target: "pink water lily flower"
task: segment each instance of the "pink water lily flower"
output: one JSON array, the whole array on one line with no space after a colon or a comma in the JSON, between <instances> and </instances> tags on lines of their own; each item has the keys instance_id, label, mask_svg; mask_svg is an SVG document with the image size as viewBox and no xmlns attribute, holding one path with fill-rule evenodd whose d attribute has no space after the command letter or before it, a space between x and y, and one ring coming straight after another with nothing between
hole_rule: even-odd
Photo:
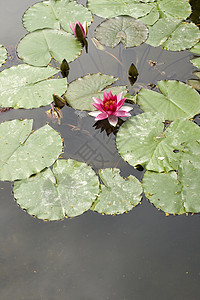
<instances>
[{"instance_id":1,"label":"pink water lily flower","mask_svg":"<svg viewBox=\"0 0 200 300\"><path fill-rule=\"evenodd\" d=\"M76 32L76 24L77 26L77 23L80 28L82 32L83 36L83 38L85 38L87 34L87 24L85 20L82 26L81 22L77 21L76 23L70 22L70 27L74 35L77 37Z\"/></svg>"},{"instance_id":2,"label":"pink water lily flower","mask_svg":"<svg viewBox=\"0 0 200 300\"><path fill-rule=\"evenodd\" d=\"M119 93L118 95L114 95L114 97L110 90L108 93L104 90L104 98L102 102L102 100L95 97L92 99L96 102L92 105L99 110L97 111L88 113L90 114L88 115L95 117L95 121L102 120L108 118L109 123L113 126L115 127L117 125L118 121L118 117L129 117L132 115L128 112L133 109L132 108L128 106L123 106L124 102L127 99L122 97L123 92Z\"/></svg>"}]
</instances>

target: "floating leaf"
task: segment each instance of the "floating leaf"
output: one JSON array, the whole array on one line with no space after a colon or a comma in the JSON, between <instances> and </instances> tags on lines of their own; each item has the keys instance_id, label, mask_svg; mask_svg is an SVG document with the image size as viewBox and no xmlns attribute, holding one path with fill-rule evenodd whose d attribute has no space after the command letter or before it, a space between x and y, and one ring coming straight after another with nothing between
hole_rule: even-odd
<instances>
[{"instance_id":1,"label":"floating leaf","mask_svg":"<svg viewBox=\"0 0 200 300\"><path fill-rule=\"evenodd\" d=\"M148 30L145 25L131 17L127 16L121 16L102 22L97 28L95 34L96 39L101 43L107 46L114 47L118 45L121 41L125 46L126 47L132 47L137 46L144 42L147 38L148 32Z\"/></svg>"},{"instance_id":2,"label":"floating leaf","mask_svg":"<svg viewBox=\"0 0 200 300\"><path fill-rule=\"evenodd\" d=\"M171 0L157 0L156 2L152 3L152 8L150 12L145 16L141 18L140 19L141 22L147 25L153 25L160 18L171 18L174 20L176 19L183 20L190 16L191 12L191 7L187 0L175 0L177 1Z\"/></svg>"},{"instance_id":3,"label":"floating leaf","mask_svg":"<svg viewBox=\"0 0 200 300\"><path fill-rule=\"evenodd\" d=\"M104 88L107 92L109 89L114 94L117 94L123 91L125 95L126 91L126 87L124 86L115 86L108 89L106 89L105 88L113 83L117 80L112 76L107 75L98 73L98 74L87 75L83 77L76 80L69 84L67 91L64 96L68 104L75 109L84 110L94 111L95 109L93 105L91 104L95 101L91 98L95 97L103 99L103 94Z\"/></svg>"},{"instance_id":4,"label":"floating leaf","mask_svg":"<svg viewBox=\"0 0 200 300\"><path fill-rule=\"evenodd\" d=\"M35 67L23 64L22 65L14 66L8 69L3 70L0 74L0 106L7 107L20 108L24 108L28 109L43 106L50 104L53 100L52 94L54 93L63 95L67 88L67 79L53 79L45 80L48 78L58 73L60 71L49 66L46 68Z\"/></svg>"},{"instance_id":5,"label":"floating leaf","mask_svg":"<svg viewBox=\"0 0 200 300\"><path fill-rule=\"evenodd\" d=\"M190 60L192 64L196 67L200 69L200 57L196 57L198 58L195 58L191 60Z\"/></svg>"},{"instance_id":6,"label":"floating leaf","mask_svg":"<svg viewBox=\"0 0 200 300\"><path fill-rule=\"evenodd\" d=\"M198 43L194 46L194 47L190 49L190 52L197 54L199 54L200 56L200 42Z\"/></svg>"},{"instance_id":7,"label":"floating leaf","mask_svg":"<svg viewBox=\"0 0 200 300\"><path fill-rule=\"evenodd\" d=\"M139 0L100 0L102 1L96 0L88 0L87 5L90 11L95 14L99 16L107 19L121 15L128 15L132 17L137 18L144 16L150 12L152 10L153 6L151 2L153 2L156 0L149 0L140 2Z\"/></svg>"},{"instance_id":8,"label":"floating leaf","mask_svg":"<svg viewBox=\"0 0 200 300\"><path fill-rule=\"evenodd\" d=\"M156 5L154 6L156 7L152 7L151 11L145 16L140 18L139 19L143 24L151 26L158 20L160 15Z\"/></svg>"},{"instance_id":9,"label":"floating leaf","mask_svg":"<svg viewBox=\"0 0 200 300\"><path fill-rule=\"evenodd\" d=\"M194 46L194 47L190 49L190 52L200 55L200 42L198 43ZM192 62L194 66L200 69L200 57L197 57L195 58L189 61L191 61L191 64Z\"/></svg>"},{"instance_id":10,"label":"floating leaf","mask_svg":"<svg viewBox=\"0 0 200 300\"><path fill-rule=\"evenodd\" d=\"M142 1L138 0L88 0L88 6L91 11L95 14L101 17L108 18L115 17L121 15L126 15L131 16L135 18L141 18L141 21L143 24L152 25L161 17L169 18L178 19L182 20L187 18L191 13L191 7L187 0L153 0Z\"/></svg>"},{"instance_id":11,"label":"floating leaf","mask_svg":"<svg viewBox=\"0 0 200 300\"><path fill-rule=\"evenodd\" d=\"M62 152L62 140L59 134L52 128L48 125L44 126L33 133L31 133L33 120L14 120L6 122L0 124L0 180L5 180L12 181L18 179L23 179L28 177L31 175L39 172L46 167L51 166Z\"/></svg>"},{"instance_id":12,"label":"floating leaf","mask_svg":"<svg viewBox=\"0 0 200 300\"><path fill-rule=\"evenodd\" d=\"M197 77L199 79L194 79L188 80L188 83L194 88L198 90L200 90L200 72L193 72L193 75Z\"/></svg>"},{"instance_id":13,"label":"floating leaf","mask_svg":"<svg viewBox=\"0 0 200 300\"><path fill-rule=\"evenodd\" d=\"M15 182L13 188L14 196L21 208L26 210L29 214L41 219L50 220L59 220L65 217L74 217L82 214L89 209L96 198L99 191L99 181L94 171L87 164L68 159L70 160L58 160L54 166L52 171L48 169L30 178Z\"/></svg>"},{"instance_id":14,"label":"floating leaf","mask_svg":"<svg viewBox=\"0 0 200 300\"><path fill-rule=\"evenodd\" d=\"M200 139L200 128L194 123L185 119L180 119L175 121L164 131L164 118L162 114L151 113L149 112L132 117L123 124L118 131L116 143L120 154L129 164L134 166L138 165L142 165L148 170L159 172L174 170L177 170L179 164L184 155L184 150L187 145L192 142ZM187 151L187 155L193 155L192 148L189 153Z\"/></svg>"},{"instance_id":15,"label":"floating leaf","mask_svg":"<svg viewBox=\"0 0 200 300\"><path fill-rule=\"evenodd\" d=\"M74 23L77 21L84 22L85 20L89 26L92 20L92 15L90 11L85 7L73 1L67 0L63 0L55 1L49 0L51 1L45 1L37 3L30 7L25 13L23 17L23 24L27 31L31 32L40 29L48 28L55 29L60 29L61 25L64 30L65 30L71 33L70 25L70 21Z\"/></svg>"},{"instance_id":16,"label":"floating leaf","mask_svg":"<svg viewBox=\"0 0 200 300\"><path fill-rule=\"evenodd\" d=\"M146 42L148 44L155 47L162 45L166 50L177 51L188 49L196 44L200 37L200 32L198 27L193 23L189 23L181 22L179 19L163 18L156 22L153 26L149 27L149 36Z\"/></svg>"},{"instance_id":17,"label":"floating leaf","mask_svg":"<svg viewBox=\"0 0 200 300\"><path fill-rule=\"evenodd\" d=\"M194 116L200 112L200 95L193 89L188 85L181 82L176 81L172 80L173 81L160 81L157 83L161 93L146 89L141 89L138 95L137 102L140 106L142 110L146 112L149 111L163 113L165 120L175 120L181 117L188 118L188 119Z\"/></svg>"},{"instance_id":18,"label":"floating leaf","mask_svg":"<svg viewBox=\"0 0 200 300\"><path fill-rule=\"evenodd\" d=\"M7 51L5 47L0 44L0 67L6 62L7 58Z\"/></svg>"},{"instance_id":19,"label":"floating leaf","mask_svg":"<svg viewBox=\"0 0 200 300\"><path fill-rule=\"evenodd\" d=\"M45 30L40 30L27 34L19 43L17 48L18 56L27 63L34 66L47 66L50 61L52 57L57 61L61 63L65 58L69 62L73 61L80 55L82 48L80 42L71 34L60 30L44 29Z\"/></svg>"},{"instance_id":20,"label":"floating leaf","mask_svg":"<svg viewBox=\"0 0 200 300\"><path fill-rule=\"evenodd\" d=\"M200 166L198 166L189 161L183 161L179 167L178 172L160 173L151 172L147 171L144 175L143 182L143 186L145 194L149 201L155 205L159 209L167 213L173 214L194 213L200 213L200 178L199 174L200 170Z\"/></svg>"},{"instance_id":21,"label":"floating leaf","mask_svg":"<svg viewBox=\"0 0 200 300\"><path fill-rule=\"evenodd\" d=\"M134 207L141 201L141 197L142 189L140 182L134 176L130 175L126 180L120 176L118 169L104 169L99 171L99 175L103 183L101 186L101 191L97 199L93 204L92 209L100 213L107 214L121 214L129 211Z\"/></svg>"}]
</instances>

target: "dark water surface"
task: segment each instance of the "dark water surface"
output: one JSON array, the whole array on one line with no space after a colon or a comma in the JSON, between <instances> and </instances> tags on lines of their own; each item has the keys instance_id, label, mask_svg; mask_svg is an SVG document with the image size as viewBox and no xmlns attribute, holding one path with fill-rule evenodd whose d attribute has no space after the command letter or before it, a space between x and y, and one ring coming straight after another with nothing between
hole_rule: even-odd
<instances>
[{"instance_id":1,"label":"dark water surface","mask_svg":"<svg viewBox=\"0 0 200 300\"><path fill-rule=\"evenodd\" d=\"M19 208L13 198L12 191L12 183L0 181L0 300L55 300L60 299L79 300L172 300L199 300L200 272L200 232L199 227L200 219L199 215L191 216L167 216L155 208L145 199L137 207L127 214L116 216L105 216L92 212L88 212L78 217L57 222L45 222L33 218ZM119 167L123 176L134 174L140 179L142 174L124 162L116 151L114 135L107 136L105 132L93 128L94 119L83 112L79 113L66 106L63 110L63 118L61 126L50 123L50 125L60 132L65 142L64 159L69 157L91 164L95 169L107 167ZM176 52L164 51L161 47L153 48L147 45L143 45L137 48L123 50L122 46L107 50L121 60L127 70L132 62L137 66L139 73L139 78L131 90L164 79L177 79L185 82L192 77L193 65L188 61L194 56L189 52ZM15 47L18 42L26 33L21 23L22 14L36 0L1 0L0 7L0 43L7 47L11 57L2 69L15 64L20 63L15 54ZM127 73L117 62L107 54L96 49L90 41L94 29L101 19L96 17L89 31L89 55L83 53L80 58L70 64L69 82L88 73L95 73L99 72L119 77L119 84L128 84ZM17 118L34 118L34 129L41 127L48 121L45 112L49 107L30 110L12 110L0 115L0 122ZM149 60L158 62L155 67L150 67ZM138 112L137 108L134 113Z\"/></svg>"}]
</instances>

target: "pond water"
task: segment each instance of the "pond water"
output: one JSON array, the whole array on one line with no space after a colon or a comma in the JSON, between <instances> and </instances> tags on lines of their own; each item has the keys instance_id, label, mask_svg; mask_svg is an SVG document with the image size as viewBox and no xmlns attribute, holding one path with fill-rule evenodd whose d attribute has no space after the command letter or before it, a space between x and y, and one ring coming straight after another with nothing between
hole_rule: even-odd
<instances>
[{"instance_id":1,"label":"pond water","mask_svg":"<svg viewBox=\"0 0 200 300\"><path fill-rule=\"evenodd\" d=\"M1 196L0 213L0 292L2 300L20 299L31 300L53 300L57 299L84 300L128 300L159 299L194 300L199 299L200 265L200 246L199 215L189 216L170 216L166 217L164 213L158 210L144 198L141 204L125 215L114 216L106 216L90 211L78 217L55 222L44 222L32 217L18 207L12 195L12 184L8 182L0 182ZM63 158L71 158L89 163L95 170L107 167L116 167L120 169L122 176L135 175L138 179L142 178L143 173L135 169L124 162L117 152L115 146L115 136L111 133L108 137L105 132L94 128L94 119L83 112L78 112L67 106L63 110L63 117L61 125L50 123L53 128L60 132L65 142ZM137 82L131 87L131 91L140 86L146 86L150 83L155 84L158 80L167 79L176 79L184 82L188 79L193 78L192 73L195 69L189 60L194 56L188 51L174 52L164 50L160 47L156 48L144 44L140 47L124 49L121 45L113 49L107 49L121 61L127 70L132 62L136 65L139 73ZM89 44L89 54L84 53L70 65L69 82L88 73L95 73L99 72L117 77L121 85L129 85L127 73L116 60L104 52L96 49L90 39L96 27L103 19L96 17L89 30L88 40ZM20 63L15 52L16 45L26 32L21 23L21 18L24 12L36 0L1 0L0 8L0 41L8 50L10 57L2 69ZM32 110L13 110L0 114L0 122L20 118L34 118L34 129L40 128L49 120L44 112L51 107L46 107ZM152 67L148 61L157 61L156 65ZM139 112L139 107L133 110L134 115Z\"/></svg>"}]
</instances>

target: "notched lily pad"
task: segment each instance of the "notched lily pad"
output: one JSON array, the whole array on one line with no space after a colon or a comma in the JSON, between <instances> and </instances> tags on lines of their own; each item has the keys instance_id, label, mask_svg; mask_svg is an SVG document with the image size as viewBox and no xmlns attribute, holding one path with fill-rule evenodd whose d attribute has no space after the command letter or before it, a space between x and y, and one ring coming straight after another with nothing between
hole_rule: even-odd
<instances>
[{"instance_id":1,"label":"notched lily pad","mask_svg":"<svg viewBox=\"0 0 200 300\"><path fill-rule=\"evenodd\" d=\"M106 87L112 84L117 80L112 76L98 73L96 74L88 75L81 77L83 78L78 78L78 79L69 84L67 91L64 96L68 104L75 109L92 111L96 110L92 104L95 101L91 98L96 97L102 99L103 99L103 94L104 90L108 91L110 89L113 94L117 94L121 92L125 95L126 93L126 87L124 86L117 86L111 87L107 90Z\"/></svg>"},{"instance_id":2,"label":"notched lily pad","mask_svg":"<svg viewBox=\"0 0 200 300\"><path fill-rule=\"evenodd\" d=\"M107 46L114 47L118 45L121 41L125 46L126 47L132 47L137 46L143 43L147 38L148 34L148 30L146 26L139 21L134 19L134 18L127 16L121 16L102 22L97 28L95 34L96 39L103 44Z\"/></svg>"},{"instance_id":3,"label":"notched lily pad","mask_svg":"<svg viewBox=\"0 0 200 300\"><path fill-rule=\"evenodd\" d=\"M87 23L87 25L90 25L92 21L92 14L87 8L82 5L70 0L63 0L55 1L49 0L51 1L45 1L37 3L30 7L25 13L23 17L23 24L27 31L31 32L40 29L48 28L55 29L60 29L62 25L62 28L67 31L71 33L70 25L70 21L74 23L79 20L82 24L85 20Z\"/></svg>"},{"instance_id":4,"label":"notched lily pad","mask_svg":"<svg viewBox=\"0 0 200 300\"><path fill-rule=\"evenodd\" d=\"M44 126L32 133L32 126L33 120L14 120L6 122L0 124L0 180L12 181L17 179L21 179L29 177L31 175L39 172L45 168L51 166L62 152L62 140L60 135L52 128L48 125Z\"/></svg>"},{"instance_id":5,"label":"notched lily pad","mask_svg":"<svg viewBox=\"0 0 200 300\"><path fill-rule=\"evenodd\" d=\"M141 201L141 197L142 189L140 182L134 176L130 175L126 180L120 176L118 169L104 169L99 171L99 175L103 183L101 186L101 190L99 195L97 199L92 206L92 210L96 211L103 214L107 214L111 215L116 214L121 214L129 211L134 207Z\"/></svg>"},{"instance_id":6,"label":"notched lily pad","mask_svg":"<svg viewBox=\"0 0 200 300\"><path fill-rule=\"evenodd\" d=\"M49 104L53 101L52 93L63 95L67 88L67 79L46 79L58 73L58 70L49 66L46 68L35 67L23 64L3 70L0 74L0 106L6 107L21 108L29 109L30 108L36 108L41 106L45 106Z\"/></svg>"},{"instance_id":7,"label":"notched lily pad","mask_svg":"<svg viewBox=\"0 0 200 300\"><path fill-rule=\"evenodd\" d=\"M19 43L17 48L17 52L20 59L29 64L35 66L47 66L50 61L53 58L60 63L65 59L70 62L76 59L81 53L82 48L80 42L71 34L61 30L45 29L43 30L38 30L30 33L25 36Z\"/></svg>"},{"instance_id":8,"label":"notched lily pad","mask_svg":"<svg viewBox=\"0 0 200 300\"><path fill-rule=\"evenodd\" d=\"M95 14L99 16L107 19L121 15L128 15L132 17L137 18L144 16L149 13L152 9L153 7L152 2L156 1L154 0L141 1L137 0L100 0L102 1L96 0L87 0L87 5L90 11Z\"/></svg>"},{"instance_id":9,"label":"notched lily pad","mask_svg":"<svg viewBox=\"0 0 200 300\"><path fill-rule=\"evenodd\" d=\"M188 80L189 85L190 85L194 88L198 90L200 90L200 72L199 71L197 72L193 72L193 75L197 77L199 79L192 79Z\"/></svg>"},{"instance_id":10,"label":"notched lily pad","mask_svg":"<svg viewBox=\"0 0 200 300\"><path fill-rule=\"evenodd\" d=\"M194 213L200 213L200 178L199 174L200 170L200 166L193 163L189 161L184 160L179 167L178 172L173 171L168 173L158 173L147 171L144 175L143 182L143 186L145 194L149 201L155 205L159 209L167 213L173 214Z\"/></svg>"},{"instance_id":11,"label":"notched lily pad","mask_svg":"<svg viewBox=\"0 0 200 300\"><path fill-rule=\"evenodd\" d=\"M199 41L200 37L200 32L198 27L194 23L190 23L182 22L178 19L166 18L162 18L156 22L153 26L149 27L149 36L146 42L148 44L155 47L162 46L165 50L178 51L189 49L193 46Z\"/></svg>"},{"instance_id":12,"label":"notched lily pad","mask_svg":"<svg viewBox=\"0 0 200 300\"><path fill-rule=\"evenodd\" d=\"M172 170L177 170L178 166L183 158L185 154L184 152L188 144L200 139L200 128L194 123L185 119L180 119L175 121L168 126L166 130L164 130L164 118L162 114L151 113L149 112L132 117L121 126L118 132L116 142L119 153L129 164L134 166L141 165L148 170L159 172L168 172ZM193 148L186 154L192 157L193 153Z\"/></svg>"},{"instance_id":13,"label":"notched lily pad","mask_svg":"<svg viewBox=\"0 0 200 300\"><path fill-rule=\"evenodd\" d=\"M190 49L190 52L200 55L200 42L198 43L197 43L194 47Z\"/></svg>"},{"instance_id":14,"label":"notched lily pad","mask_svg":"<svg viewBox=\"0 0 200 300\"><path fill-rule=\"evenodd\" d=\"M200 57L197 57L195 58L191 60L190 60L192 64L196 67L200 69Z\"/></svg>"},{"instance_id":15,"label":"notched lily pad","mask_svg":"<svg viewBox=\"0 0 200 300\"><path fill-rule=\"evenodd\" d=\"M194 116L200 112L200 96L198 92L197 92L188 85L178 81L173 80L169 81L158 81L157 83L161 93L146 89L141 89L139 93L137 98L137 102L140 106L143 111L145 112L149 111L163 113L165 120L171 120L169 121L175 120L181 117L188 118L188 119Z\"/></svg>"},{"instance_id":16,"label":"notched lily pad","mask_svg":"<svg viewBox=\"0 0 200 300\"><path fill-rule=\"evenodd\" d=\"M89 209L99 193L99 183L98 178L93 170L87 164L68 159L70 160L58 160L53 167L53 170L48 169L30 178L15 182L13 188L14 196L21 208L26 210L31 215L33 215L40 219L51 220L59 220L65 217L74 217L82 214Z\"/></svg>"},{"instance_id":17,"label":"notched lily pad","mask_svg":"<svg viewBox=\"0 0 200 300\"><path fill-rule=\"evenodd\" d=\"M6 48L2 45L0 43L0 67L6 62L7 58L7 52Z\"/></svg>"}]
</instances>

